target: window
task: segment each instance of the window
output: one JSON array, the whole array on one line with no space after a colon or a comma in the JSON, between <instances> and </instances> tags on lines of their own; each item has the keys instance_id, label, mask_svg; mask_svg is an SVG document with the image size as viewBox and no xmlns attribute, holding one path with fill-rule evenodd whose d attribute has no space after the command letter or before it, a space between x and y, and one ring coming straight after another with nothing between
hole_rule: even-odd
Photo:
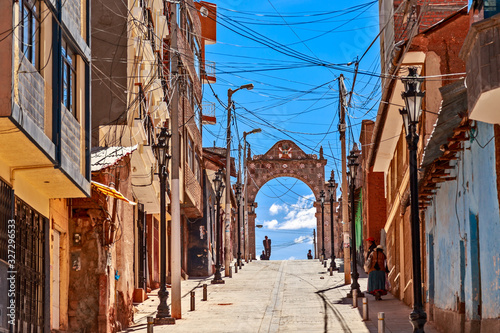
<instances>
[{"instance_id":1,"label":"window","mask_svg":"<svg viewBox=\"0 0 500 333\"><path fill-rule=\"evenodd\" d=\"M199 46L198 40L197 38L193 38L193 44L194 64L195 70L199 78L201 77L200 73L201 57L200 44Z\"/></svg>"},{"instance_id":2,"label":"window","mask_svg":"<svg viewBox=\"0 0 500 333\"><path fill-rule=\"evenodd\" d=\"M192 139L188 136L188 140L187 155L187 159L189 168L193 171L194 171L193 151L193 143Z\"/></svg>"},{"instance_id":3,"label":"window","mask_svg":"<svg viewBox=\"0 0 500 333\"><path fill-rule=\"evenodd\" d=\"M21 12L20 24L21 37L20 35L21 50L27 60L30 61L38 70L39 56L39 23L38 2L34 0L23 0L20 4Z\"/></svg>"},{"instance_id":4,"label":"window","mask_svg":"<svg viewBox=\"0 0 500 333\"><path fill-rule=\"evenodd\" d=\"M77 120L76 106L75 102L76 96L76 56L72 49L68 46L67 42L63 38L62 43L62 68L61 72L62 80L61 78L62 86L62 98L61 102L73 115Z\"/></svg>"},{"instance_id":5,"label":"window","mask_svg":"<svg viewBox=\"0 0 500 333\"><path fill-rule=\"evenodd\" d=\"M498 0L484 0L484 18L486 19L495 15L500 12L500 1Z\"/></svg>"}]
</instances>

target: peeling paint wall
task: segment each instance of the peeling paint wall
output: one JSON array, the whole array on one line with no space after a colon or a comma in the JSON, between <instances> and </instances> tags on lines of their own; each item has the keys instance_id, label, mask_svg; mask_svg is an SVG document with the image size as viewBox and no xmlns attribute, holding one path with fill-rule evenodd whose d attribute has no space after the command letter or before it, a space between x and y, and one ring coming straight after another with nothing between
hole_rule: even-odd
<instances>
[{"instance_id":1,"label":"peeling paint wall","mask_svg":"<svg viewBox=\"0 0 500 333\"><path fill-rule=\"evenodd\" d=\"M465 320L499 319L500 315L500 243L498 239L500 232L500 223L495 154L494 127L489 124L477 122L477 129L473 132L474 140L464 142L464 150L458 154L459 159L454 162L455 168L450 176L455 176L456 180L442 183L432 203L425 212L427 248L427 277L429 282L428 301L440 310L448 310L458 313L465 312Z\"/></svg>"}]
</instances>

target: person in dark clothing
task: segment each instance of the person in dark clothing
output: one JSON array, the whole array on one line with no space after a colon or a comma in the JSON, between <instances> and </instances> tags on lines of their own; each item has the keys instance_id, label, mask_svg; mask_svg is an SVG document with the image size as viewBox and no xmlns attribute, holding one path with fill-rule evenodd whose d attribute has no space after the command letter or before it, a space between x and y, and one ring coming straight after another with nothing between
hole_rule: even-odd
<instances>
[{"instance_id":1,"label":"person in dark clothing","mask_svg":"<svg viewBox=\"0 0 500 333\"><path fill-rule=\"evenodd\" d=\"M310 249L307 254L307 258L309 259L313 259L313 257Z\"/></svg>"},{"instance_id":2,"label":"person in dark clothing","mask_svg":"<svg viewBox=\"0 0 500 333\"><path fill-rule=\"evenodd\" d=\"M366 257L366 259L367 261L370 255L377 247L376 242L375 244L375 239L372 237L370 237L366 239L368 251Z\"/></svg>"},{"instance_id":3,"label":"person in dark clothing","mask_svg":"<svg viewBox=\"0 0 500 333\"><path fill-rule=\"evenodd\" d=\"M268 238L268 236L265 236L265 239L263 240L263 244L265 252L266 260L269 260L271 255L271 239Z\"/></svg>"},{"instance_id":4,"label":"person in dark clothing","mask_svg":"<svg viewBox=\"0 0 500 333\"><path fill-rule=\"evenodd\" d=\"M260 260L267 260L266 255L264 250L263 250L261 255L260 256Z\"/></svg>"},{"instance_id":5,"label":"person in dark clothing","mask_svg":"<svg viewBox=\"0 0 500 333\"><path fill-rule=\"evenodd\" d=\"M382 300L381 296L386 295L388 290L386 282L386 273L388 270L386 256L381 245L377 246L375 251L371 252L365 265L365 270L369 273L368 282L368 292L375 296L375 300Z\"/></svg>"}]
</instances>

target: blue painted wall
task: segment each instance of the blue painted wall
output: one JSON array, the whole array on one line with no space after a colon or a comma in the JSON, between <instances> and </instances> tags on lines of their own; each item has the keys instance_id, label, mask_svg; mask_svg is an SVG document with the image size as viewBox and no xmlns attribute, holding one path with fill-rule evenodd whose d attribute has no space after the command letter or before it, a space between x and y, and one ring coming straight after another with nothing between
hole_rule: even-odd
<instances>
[{"instance_id":1,"label":"blue painted wall","mask_svg":"<svg viewBox=\"0 0 500 333\"><path fill-rule=\"evenodd\" d=\"M458 154L459 159L454 162L455 168L451 175L458 178L454 181L442 183L432 203L425 211L427 250L427 270L429 285L428 300L438 308L457 311L460 302L465 302L467 319L500 318L500 215L496 181L494 140L489 141L494 135L493 125L478 122L474 140L465 142L465 151Z\"/></svg>"}]
</instances>

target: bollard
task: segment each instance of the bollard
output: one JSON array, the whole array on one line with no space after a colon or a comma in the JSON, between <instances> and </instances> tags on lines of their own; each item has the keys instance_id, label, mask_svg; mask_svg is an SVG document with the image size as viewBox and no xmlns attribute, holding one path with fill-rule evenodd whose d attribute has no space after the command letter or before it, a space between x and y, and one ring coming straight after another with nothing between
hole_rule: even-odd
<instances>
[{"instance_id":1,"label":"bollard","mask_svg":"<svg viewBox=\"0 0 500 333\"><path fill-rule=\"evenodd\" d=\"M195 291L191 291L190 293L191 297L190 302L191 300L191 306L190 310L193 311L195 311Z\"/></svg>"},{"instance_id":2,"label":"bollard","mask_svg":"<svg viewBox=\"0 0 500 333\"><path fill-rule=\"evenodd\" d=\"M232 278L232 268L233 267L229 266L229 278Z\"/></svg>"},{"instance_id":3,"label":"bollard","mask_svg":"<svg viewBox=\"0 0 500 333\"><path fill-rule=\"evenodd\" d=\"M147 319L147 333L153 333L154 323L154 318L152 316L148 316Z\"/></svg>"},{"instance_id":4,"label":"bollard","mask_svg":"<svg viewBox=\"0 0 500 333\"><path fill-rule=\"evenodd\" d=\"M202 301L207 301L207 284L203 284L203 297Z\"/></svg>"},{"instance_id":5,"label":"bollard","mask_svg":"<svg viewBox=\"0 0 500 333\"><path fill-rule=\"evenodd\" d=\"M385 313L383 312L379 312L378 315L378 333L385 333Z\"/></svg>"},{"instance_id":6,"label":"bollard","mask_svg":"<svg viewBox=\"0 0 500 333\"><path fill-rule=\"evenodd\" d=\"M323 260L325 261L323 262L324 264L325 269L327 265L327 260Z\"/></svg>"},{"instance_id":7,"label":"bollard","mask_svg":"<svg viewBox=\"0 0 500 333\"><path fill-rule=\"evenodd\" d=\"M234 266L235 268L235 273L238 273L238 265L236 262Z\"/></svg>"},{"instance_id":8,"label":"bollard","mask_svg":"<svg viewBox=\"0 0 500 333\"><path fill-rule=\"evenodd\" d=\"M329 272L330 270L330 276L333 276L333 269L330 265Z\"/></svg>"},{"instance_id":9,"label":"bollard","mask_svg":"<svg viewBox=\"0 0 500 333\"><path fill-rule=\"evenodd\" d=\"M368 303L368 299L365 297L362 302L363 302L363 321L368 321L369 319Z\"/></svg>"},{"instance_id":10,"label":"bollard","mask_svg":"<svg viewBox=\"0 0 500 333\"><path fill-rule=\"evenodd\" d=\"M353 289L355 290L352 290L353 308L357 308L358 306L358 294L357 289Z\"/></svg>"}]
</instances>

